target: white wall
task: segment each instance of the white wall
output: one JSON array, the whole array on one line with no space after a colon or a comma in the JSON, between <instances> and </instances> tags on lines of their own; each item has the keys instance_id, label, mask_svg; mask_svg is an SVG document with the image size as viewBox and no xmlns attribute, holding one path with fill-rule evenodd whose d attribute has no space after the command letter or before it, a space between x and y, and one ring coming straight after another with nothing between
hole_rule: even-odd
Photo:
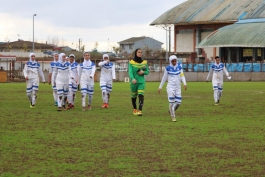
<instances>
[{"instance_id":1,"label":"white wall","mask_svg":"<svg viewBox=\"0 0 265 177\"><path fill-rule=\"evenodd\" d=\"M194 47L193 34L191 33L189 34L177 34L176 39L177 37L176 42L176 52L194 52L194 50L193 45Z\"/></svg>"}]
</instances>

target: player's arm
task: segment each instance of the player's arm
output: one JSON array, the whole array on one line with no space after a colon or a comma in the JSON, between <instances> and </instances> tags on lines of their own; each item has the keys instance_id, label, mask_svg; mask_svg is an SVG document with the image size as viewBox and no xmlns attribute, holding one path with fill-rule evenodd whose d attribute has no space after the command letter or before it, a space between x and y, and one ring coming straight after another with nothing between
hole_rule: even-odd
<instances>
[{"instance_id":1,"label":"player's arm","mask_svg":"<svg viewBox=\"0 0 265 177\"><path fill-rule=\"evenodd\" d=\"M158 91L159 95L161 91L163 86L166 81L168 77L168 73L166 69L165 67L164 72L159 88Z\"/></svg>"},{"instance_id":2,"label":"player's arm","mask_svg":"<svg viewBox=\"0 0 265 177\"><path fill-rule=\"evenodd\" d=\"M129 76L130 80L134 83L132 84L136 84L137 82L135 78L134 77L133 72L133 68L131 64L129 62Z\"/></svg>"},{"instance_id":3,"label":"player's arm","mask_svg":"<svg viewBox=\"0 0 265 177\"><path fill-rule=\"evenodd\" d=\"M207 77L206 80L208 82L209 77L212 75L213 71L212 67L211 67Z\"/></svg>"},{"instance_id":4,"label":"player's arm","mask_svg":"<svg viewBox=\"0 0 265 177\"><path fill-rule=\"evenodd\" d=\"M225 66L224 65L223 70L225 74L230 81L231 77L228 72Z\"/></svg>"},{"instance_id":5,"label":"player's arm","mask_svg":"<svg viewBox=\"0 0 265 177\"><path fill-rule=\"evenodd\" d=\"M116 80L116 75L115 68L115 64L113 64L112 69L112 79L115 80Z\"/></svg>"},{"instance_id":6,"label":"player's arm","mask_svg":"<svg viewBox=\"0 0 265 177\"><path fill-rule=\"evenodd\" d=\"M186 81L183 70L181 69L180 77L182 82L184 86L184 89L187 90L187 85Z\"/></svg>"},{"instance_id":7,"label":"player's arm","mask_svg":"<svg viewBox=\"0 0 265 177\"><path fill-rule=\"evenodd\" d=\"M54 68L53 81L54 82L53 85L56 85L56 80L58 72L57 65L55 65Z\"/></svg>"},{"instance_id":8,"label":"player's arm","mask_svg":"<svg viewBox=\"0 0 265 177\"><path fill-rule=\"evenodd\" d=\"M42 79L44 84L45 84L45 78L42 70L39 66L38 71L39 75Z\"/></svg>"},{"instance_id":9,"label":"player's arm","mask_svg":"<svg viewBox=\"0 0 265 177\"><path fill-rule=\"evenodd\" d=\"M91 78L93 78L96 70L95 64L93 67L92 65L92 71L90 77Z\"/></svg>"},{"instance_id":10,"label":"player's arm","mask_svg":"<svg viewBox=\"0 0 265 177\"><path fill-rule=\"evenodd\" d=\"M102 67L102 66L108 62L109 61L102 61L98 63L98 66Z\"/></svg>"},{"instance_id":11,"label":"player's arm","mask_svg":"<svg viewBox=\"0 0 265 177\"><path fill-rule=\"evenodd\" d=\"M149 68L147 64L146 64L144 72L144 75L148 75L150 71L149 72Z\"/></svg>"},{"instance_id":12,"label":"player's arm","mask_svg":"<svg viewBox=\"0 0 265 177\"><path fill-rule=\"evenodd\" d=\"M25 79L28 80L28 67L27 62L24 67L23 72Z\"/></svg>"}]
</instances>

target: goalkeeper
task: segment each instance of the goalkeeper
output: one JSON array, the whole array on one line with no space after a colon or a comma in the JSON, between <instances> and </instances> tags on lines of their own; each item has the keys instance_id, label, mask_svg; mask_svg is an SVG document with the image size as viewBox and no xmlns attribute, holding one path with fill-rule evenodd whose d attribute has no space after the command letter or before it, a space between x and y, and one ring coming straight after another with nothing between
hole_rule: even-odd
<instances>
[{"instance_id":1,"label":"goalkeeper","mask_svg":"<svg viewBox=\"0 0 265 177\"><path fill-rule=\"evenodd\" d=\"M145 83L145 79L144 75L148 75L149 73L148 64L147 66L147 61L142 59L142 50L140 49L136 49L134 53L134 59L130 61L129 66L129 73L130 83L131 95L131 99L133 107L133 114L135 115L142 116L142 110L144 102ZM137 95L139 98L139 109L137 109L136 100L137 102Z\"/></svg>"}]
</instances>

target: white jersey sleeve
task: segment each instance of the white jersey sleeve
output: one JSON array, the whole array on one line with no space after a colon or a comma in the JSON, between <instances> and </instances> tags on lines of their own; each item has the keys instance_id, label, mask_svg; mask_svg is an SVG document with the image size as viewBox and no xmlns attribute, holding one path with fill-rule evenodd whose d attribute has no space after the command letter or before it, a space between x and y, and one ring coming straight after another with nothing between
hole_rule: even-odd
<instances>
[{"instance_id":1,"label":"white jersey sleeve","mask_svg":"<svg viewBox=\"0 0 265 177\"><path fill-rule=\"evenodd\" d=\"M168 70L167 72L166 67L164 70L164 74L161 81L159 88L162 89L162 88L164 84L168 78Z\"/></svg>"},{"instance_id":2,"label":"white jersey sleeve","mask_svg":"<svg viewBox=\"0 0 265 177\"><path fill-rule=\"evenodd\" d=\"M45 78L42 70L39 66L38 71L39 75L42 79L44 83L45 82Z\"/></svg>"}]
</instances>

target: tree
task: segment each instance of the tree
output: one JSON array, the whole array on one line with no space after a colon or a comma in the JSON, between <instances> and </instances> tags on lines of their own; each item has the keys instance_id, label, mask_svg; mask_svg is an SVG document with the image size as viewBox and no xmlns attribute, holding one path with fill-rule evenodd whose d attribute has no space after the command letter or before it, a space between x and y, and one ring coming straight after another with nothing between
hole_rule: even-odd
<instances>
[{"instance_id":1,"label":"tree","mask_svg":"<svg viewBox=\"0 0 265 177\"><path fill-rule=\"evenodd\" d=\"M98 45L98 42L95 42L94 50L93 48L92 51L97 51L99 43Z\"/></svg>"},{"instance_id":2,"label":"tree","mask_svg":"<svg viewBox=\"0 0 265 177\"><path fill-rule=\"evenodd\" d=\"M23 47L24 52L27 52L28 48L27 44L24 42L22 47Z\"/></svg>"},{"instance_id":3,"label":"tree","mask_svg":"<svg viewBox=\"0 0 265 177\"><path fill-rule=\"evenodd\" d=\"M151 56L151 54L153 50L151 49L147 46L146 45L143 49L144 56L147 58L150 58Z\"/></svg>"},{"instance_id":4,"label":"tree","mask_svg":"<svg viewBox=\"0 0 265 177\"><path fill-rule=\"evenodd\" d=\"M122 50L123 49L119 46L120 47L113 46L112 48L114 52L114 53L118 55Z\"/></svg>"}]
</instances>

